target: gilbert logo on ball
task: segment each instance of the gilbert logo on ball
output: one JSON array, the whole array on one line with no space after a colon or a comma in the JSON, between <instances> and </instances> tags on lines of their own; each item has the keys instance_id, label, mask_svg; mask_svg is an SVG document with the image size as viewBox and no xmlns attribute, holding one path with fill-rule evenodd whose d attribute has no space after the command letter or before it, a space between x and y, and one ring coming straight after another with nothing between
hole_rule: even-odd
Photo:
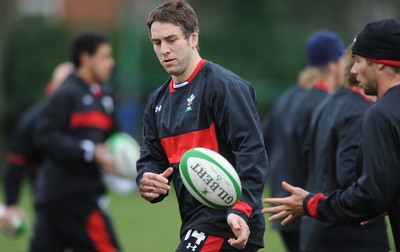
<instances>
[{"instance_id":1,"label":"gilbert logo on ball","mask_svg":"<svg viewBox=\"0 0 400 252\"><path fill-rule=\"evenodd\" d=\"M128 134L124 132L118 132L113 134L108 138L106 142L110 155L114 158L116 163L117 175L131 179L135 179L137 175L136 163L140 156L140 147L136 140Z\"/></svg>"},{"instance_id":2,"label":"gilbert logo on ball","mask_svg":"<svg viewBox=\"0 0 400 252\"><path fill-rule=\"evenodd\" d=\"M231 207L239 200L241 193L241 183L238 174L234 168L223 156L216 152L205 148L194 148L185 152L181 158L179 166L180 166L180 174L183 182L188 191L201 203L209 207L219 209L226 209Z\"/></svg>"}]
</instances>

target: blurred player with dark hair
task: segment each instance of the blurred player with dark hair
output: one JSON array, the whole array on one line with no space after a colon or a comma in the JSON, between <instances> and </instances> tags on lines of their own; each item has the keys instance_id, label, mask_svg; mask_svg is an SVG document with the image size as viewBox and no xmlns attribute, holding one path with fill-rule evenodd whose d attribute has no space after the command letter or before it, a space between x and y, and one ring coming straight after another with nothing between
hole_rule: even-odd
<instances>
[{"instance_id":1,"label":"blurred player with dark hair","mask_svg":"<svg viewBox=\"0 0 400 252\"><path fill-rule=\"evenodd\" d=\"M38 120L36 138L36 142L44 152L44 160L37 180L36 213L36 219L33 237L31 241L31 252L52 252L63 251L67 248L71 248L75 251L120 251L107 211L106 189L102 180L102 169L108 172L115 173L115 165L113 160L107 153L104 141L118 129L115 118L115 107L113 95L109 86L105 84L110 77L114 64L114 60L112 56L112 47L104 36L94 33L82 33L73 40L71 46L71 60L76 70L69 76L65 82L47 101Z\"/></svg>"}]
</instances>

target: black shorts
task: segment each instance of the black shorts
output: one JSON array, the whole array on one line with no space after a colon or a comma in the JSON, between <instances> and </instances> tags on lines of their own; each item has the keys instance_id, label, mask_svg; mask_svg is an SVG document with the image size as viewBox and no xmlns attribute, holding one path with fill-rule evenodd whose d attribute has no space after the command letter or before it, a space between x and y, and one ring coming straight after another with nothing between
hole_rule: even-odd
<instances>
[{"instance_id":1,"label":"black shorts","mask_svg":"<svg viewBox=\"0 0 400 252\"><path fill-rule=\"evenodd\" d=\"M251 252L257 252L260 248L256 246L249 244L243 249L237 249L233 247L228 243L228 239L221 237L216 236L199 231L195 230L188 230L185 236L181 241L176 251L177 252L226 252L230 251Z\"/></svg>"},{"instance_id":2,"label":"black shorts","mask_svg":"<svg viewBox=\"0 0 400 252\"><path fill-rule=\"evenodd\" d=\"M73 202L67 201L62 203L52 204L48 206L36 208L36 218L30 246L30 252L62 252L68 248L75 252L88 251L109 251L116 252L120 251L111 223L105 208L101 203L101 198L93 198Z\"/></svg>"}]
</instances>

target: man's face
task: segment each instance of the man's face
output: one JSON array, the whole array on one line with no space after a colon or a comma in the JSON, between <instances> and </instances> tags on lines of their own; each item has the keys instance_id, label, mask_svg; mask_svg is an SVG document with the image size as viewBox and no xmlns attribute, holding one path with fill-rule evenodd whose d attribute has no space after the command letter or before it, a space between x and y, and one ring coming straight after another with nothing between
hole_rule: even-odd
<instances>
[{"instance_id":1,"label":"man's face","mask_svg":"<svg viewBox=\"0 0 400 252\"><path fill-rule=\"evenodd\" d=\"M93 77L98 83L102 83L110 78L115 62L112 56L112 49L110 45L106 43L99 45L94 55L89 56L89 66Z\"/></svg>"},{"instance_id":2,"label":"man's face","mask_svg":"<svg viewBox=\"0 0 400 252\"><path fill-rule=\"evenodd\" d=\"M185 72L194 54L198 41L198 33L193 33L186 39L181 28L175 24L169 23L162 23L157 21L152 24L150 32L154 50L160 62L167 72L178 79L182 76L185 76Z\"/></svg>"},{"instance_id":3,"label":"man's face","mask_svg":"<svg viewBox=\"0 0 400 252\"><path fill-rule=\"evenodd\" d=\"M360 85L366 95L370 95L375 96L377 95L377 79L375 70L373 62L368 62L365 58L355 55L354 58L354 64L351 70L351 73L355 74L357 78L357 79L360 83Z\"/></svg>"}]
</instances>

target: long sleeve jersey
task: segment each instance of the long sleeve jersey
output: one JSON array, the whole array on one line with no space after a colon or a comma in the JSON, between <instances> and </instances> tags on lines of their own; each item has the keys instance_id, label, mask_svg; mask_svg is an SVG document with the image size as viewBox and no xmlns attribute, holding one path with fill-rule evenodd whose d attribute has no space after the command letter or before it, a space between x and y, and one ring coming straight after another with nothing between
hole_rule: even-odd
<instances>
[{"instance_id":1,"label":"long sleeve jersey","mask_svg":"<svg viewBox=\"0 0 400 252\"><path fill-rule=\"evenodd\" d=\"M4 176L5 201L6 205L14 205L18 203L20 190L23 178L28 175L31 180L33 188L34 188L36 178L39 167L42 160L42 153L34 141L35 124L44 104L43 100L30 108L23 114L17 124L10 141L10 145L6 157L6 164Z\"/></svg>"},{"instance_id":2,"label":"long sleeve jersey","mask_svg":"<svg viewBox=\"0 0 400 252\"><path fill-rule=\"evenodd\" d=\"M360 144L362 119L365 112L370 106L371 102L366 96L361 94L355 89L348 89L341 87L334 94L323 101L314 112L308 136L309 151L308 156L309 162L307 190L330 193L338 189L344 189L351 185L360 175L363 169L357 163L357 154ZM309 217L303 217L301 228L301 249L305 251L364 251L385 252L389 251L389 246L385 222L383 218L363 227L358 223L343 225L322 222Z\"/></svg>"},{"instance_id":3,"label":"long sleeve jersey","mask_svg":"<svg viewBox=\"0 0 400 252\"><path fill-rule=\"evenodd\" d=\"M40 204L71 198L100 195L105 192L100 169L93 159L94 144L102 143L114 132L118 129L115 118L115 106L113 97L109 87L105 85L101 86L102 91L100 95L92 93L88 84L75 74L71 74L60 88L48 98L38 121L35 141L43 149L45 157L37 181L37 197L36 202Z\"/></svg>"},{"instance_id":4,"label":"long sleeve jersey","mask_svg":"<svg viewBox=\"0 0 400 252\"><path fill-rule=\"evenodd\" d=\"M294 136L293 140L297 146L298 156L299 157L298 164L304 175L307 179L308 173L306 169L306 165L307 161L305 157L307 141L307 133L309 128L311 124L312 115L318 106L323 100L329 96L328 87L326 83L322 81L318 81L313 87L305 91L305 93L299 101L300 106L295 110L294 115Z\"/></svg>"},{"instance_id":5,"label":"long sleeve jersey","mask_svg":"<svg viewBox=\"0 0 400 252\"><path fill-rule=\"evenodd\" d=\"M262 205L261 200L267 172L267 157L263 141L261 126L259 120L254 90L250 84L231 72L214 63L202 60L195 71L187 81L186 85L175 89L172 80L169 80L149 96L144 115L144 138L141 151L141 157L137 163L138 174L137 181L139 185L144 172L161 173L171 165L174 169L172 180L178 201L182 221L181 236L190 228L223 237L230 238L234 236L226 220L227 215L232 212L241 216L248 223L251 232L249 243L262 247L265 222L261 212ZM242 184L242 194L239 201L231 209L225 210L213 209L203 205L192 196L184 186L178 170L180 158L184 152L195 147L205 147L220 153L236 168ZM160 196L155 202L162 200L164 196Z\"/></svg>"},{"instance_id":6,"label":"long sleeve jersey","mask_svg":"<svg viewBox=\"0 0 400 252\"><path fill-rule=\"evenodd\" d=\"M306 177L301 168L300 157L300 151L302 147L298 145L298 142L294 140L296 136L296 128L297 126L295 122L298 110L302 108L303 96L307 94L306 90L297 86L291 88L282 94L276 102L267 116L263 126L264 140L269 159L269 169L268 182L270 189L271 197L285 197L289 195L281 186L283 180L295 186L304 187L306 183ZM273 227L282 231L292 231L300 229L300 218L286 225L281 225L277 222L272 223Z\"/></svg>"},{"instance_id":7,"label":"long sleeve jersey","mask_svg":"<svg viewBox=\"0 0 400 252\"><path fill-rule=\"evenodd\" d=\"M304 208L307 214L320 220L331 222L349 223L350 222L358 222L370 219L379 215L387 211L389 215L393 235L397 250L400 250L400 147L400 110L398 110L400 98L400 84L388 90L385 95L366 111L362 125L361 148L363 163L363 172L359 179L350 186L345 189L340 189L335 191L328 196L321 193L313 194L308 195L304 201Z\"/></svg>"}]
</instances>

